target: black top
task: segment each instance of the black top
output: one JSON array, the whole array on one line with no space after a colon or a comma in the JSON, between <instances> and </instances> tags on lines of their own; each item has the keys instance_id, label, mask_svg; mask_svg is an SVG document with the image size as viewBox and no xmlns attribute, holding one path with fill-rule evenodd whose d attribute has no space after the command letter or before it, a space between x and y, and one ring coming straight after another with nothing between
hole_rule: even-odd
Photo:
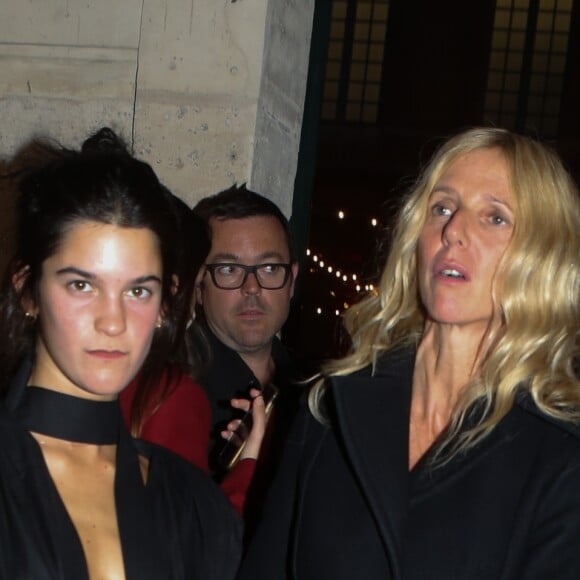
<instances>
[{"instance_id":1,"label":"black top","mask_svg":"<svg viewBox=\"0 0 580 580\"><path fill-rule=\"evenodd\" d=\"M529 397L521 397L487 437L474 447L434 469L430 452L408 471L409 420L414 353L406 350L387 354L372 377L369 369L331 380L325 401L329 424L320 424L305 409L288 439L285 454L264 509L264 517L249 549L238 580L386 580L466 580L578 580L580 572L580 437L572 425L557 421L543 414Z\"/></svg>"},{"instance_id":2,"label":"black top","mask_svg":"<svg viewBox=\"0 0 580 580\"><path fill-rule=\"evenodd\" d=\"M210 401L212 413L212 422L214 431L219 432L227 422L231 420L233 411L229 400L236 396L247 396L250 387L259 387L260 383L250 368L238 353L219 340L207 325L203 322L203 332L209 343L210 355L210 361L198 379L205 390ZM297 373L295 367L287 350L278 338L274 336L272 344L272 357L275 367L275 374L273 382L276 386L284 390L292 383L296 383Z\"/></svg>"},{"instance_id":3,"label":"black top","mask_svg":"<svg viewBox=\"0 0 580 580\"><path fill-rule=\"evenodd\" d=\"M209 343L210 357L209 363L197 379L205 390L211 404L212 418L212 429L210 447L210 467L214 473L221 473L216 460L223 441L219 433L236 415L236 411L231 407L230 400L237 396L247 396L251 387L260 387L260 383L250 368L238 353L220 341L205 322L200 322L203 333ZM274 337L272 344L272 356L275 367L275 375L272 382L280 390L275 404L276 422L275 433L271 434L270 448L277 452L298 408L299 397L303 390L299 384L299 373L289 353L278 338Z\"/></svg>"},{"instance_id":4,"label":"black top","mask_svg":"<svg viewBox=\"0 0 580 580\"><path fill-rule=\"evenodd\" d=\"M241 525L238 518L219 488L200 470L163 448L131 438L120 420L115 483L115 498L126 576L128 580L189 579L193 578L222 580L234 578L240 554ZM0 552L0 579L69 580L89 579L81 542L46 466L40 447L24 426L18 415L18 407L26 390L25 381L16 381L0 413ZM148 484L143 484L138 461L139 453L149 459Z\"/></svg>"},{"instance_id":5,"label":"black top","mask_svg":"<svg viewBox=\"0 0 580 580\"><path fill-rule=\"evenodd\" d=\"M289 353L278 338L274 337L272 345L272 356L275 366L275 375L272 382L278 389L278 395L275 401L255 473L247 493L244 510L245 530L246 540L252 535L256 525L261 517L266 491L270 485L278 466L289 430L297 412L300 398L304 390L297 367ZM220 434L226 423L241 414L233 409L230 404L230 399L236 396L247 396L250 387L259 387L260 383L252 371L238 353L221 342L202 320L202 331L209 343L210 353L210 360L204 371L198 379L205 390L210 401L212 410L212 430L210 442L209 463L212 474L216 481L220 481L225 473L218 458L224 442Z\"/></svg>"}]
</instances>

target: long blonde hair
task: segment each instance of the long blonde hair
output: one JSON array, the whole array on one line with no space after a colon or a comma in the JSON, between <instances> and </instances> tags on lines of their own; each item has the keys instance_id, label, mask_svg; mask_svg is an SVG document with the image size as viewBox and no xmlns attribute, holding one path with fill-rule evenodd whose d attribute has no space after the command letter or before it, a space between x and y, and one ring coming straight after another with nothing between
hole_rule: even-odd
<instances>
[{"instance_id":1,"label":"long blonde hair","mask_svg":"<svg viewBox=\"0 0 580 580\"><path fill-rule=\"evenodd\" d=\"M344 324L352 340L351 352L344 358L328 363L323 370L323 377L349 374L368 365L374 370L380 355L400 345L417 345L423 332L426 317L420 301L417 277L417 242L426 217L429 195L443 172L460 156L475 150L494 148L501 150L507 163L509 180L515 203L515 223L511 240L499 264L492 292L494 323L483 341L481 362L475 377L466 387L452 415L450 426L441 444L452 455L473 445L485 437L510 409L518 392L529 391L539 409L548 415L566 421L580 421L580 382L572 367L579 354L580 310L580 202L575 185L556 154L545 146L529 138L496 128L475 128L462 133L445 142L424 170L408 195L400 212L393 235L390 253L380 279L378 290L350 308L345 315ZM322 398L327 382L321 379L311 391L309 402L313 415L323 420ZM476 402L483 403L485 411L476 425L464 429L466 415Z\"/></svg>"}]
</instances>

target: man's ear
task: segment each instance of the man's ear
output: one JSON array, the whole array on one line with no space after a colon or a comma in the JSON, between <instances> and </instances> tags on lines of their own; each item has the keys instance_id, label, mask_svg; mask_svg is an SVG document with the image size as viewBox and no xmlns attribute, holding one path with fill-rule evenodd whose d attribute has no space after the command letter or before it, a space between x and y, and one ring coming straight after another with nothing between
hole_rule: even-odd
<instances>
[{"instance_id":1,"label":"man's ear","mask_svg":"<svg viewBox=\"0 0 580 580\"><path fill-rule=\"evenodd\" d=\"M290 296L293 297L294 293L295 286L296 280L298 274L299 266L298 262L294 262L291 266L292 278L290 293Z\"/></svg>"},{"instance_id":2,"label":"man's ear","mask_svg":"<svg viewBox=\"0 0 580 580\"><path fill-rule=\"evenodd\" d=\"M12 276L11 281L18 295L20 295L20 303L22 308L25 313L36 317L38 313L38 309L30 293L24 290L25 284L30 274L30 267L26 265L19 268Z\"/></svg>"},{"instance_id":3,"label":"man's ear","mask_svg":"<svg viewBox=\"0 0 580 580\"><path fill-rule=\"evenodd\" d=\"M195 300L196 304L201 305L199 306L203 305L203 295L202 288L201 284L195 286Z\"/></svg>"},{"instance_id":4,"label":"man's ear","mask_svg":"<svg viewBox=\"0 0 580 580\"><path fill-rule=\"evenodd\" d=\"M172 274L171 278L171 282L170 291L172 295L176 295L179 289L179 278L176 274Z\"/></svg>"}]
</instances>

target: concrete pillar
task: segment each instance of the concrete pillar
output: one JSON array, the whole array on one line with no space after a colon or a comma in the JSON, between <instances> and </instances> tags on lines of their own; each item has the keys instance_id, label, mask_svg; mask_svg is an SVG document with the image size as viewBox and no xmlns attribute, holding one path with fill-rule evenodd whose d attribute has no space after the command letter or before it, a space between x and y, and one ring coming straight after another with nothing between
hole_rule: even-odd
<instances>
[{"instance_id":1,"label":"concrete pillar","mask_svg":"<svg viewBox=\"0 0 580 580\"><path fill-rule=\"evenodd\" d=\"M266 23L264 59L259 96L255 136L255 144L250 182L251 187L258 192L267 192L289 217L291 212L301 133L314 11L314 0L277 0L269 2Z\"/></svg>"},{"instance_id":2,"label":"concrete pillar","mask_svg":"<svg viewBox=\"0 0 580 580\"><path fill-rule=\"evenodd\" d=\"M33 136L47 134L68 146L77 146L91 131L108 124L125 138L137 155L150 162L166 185L191 204L204 196L236 183L248 182L251 187L278 202L288 216L291 211L305 93L314 0L103 0L3 0L0 23L0 157L6 158Z\"/></svg>"}]
</instances>

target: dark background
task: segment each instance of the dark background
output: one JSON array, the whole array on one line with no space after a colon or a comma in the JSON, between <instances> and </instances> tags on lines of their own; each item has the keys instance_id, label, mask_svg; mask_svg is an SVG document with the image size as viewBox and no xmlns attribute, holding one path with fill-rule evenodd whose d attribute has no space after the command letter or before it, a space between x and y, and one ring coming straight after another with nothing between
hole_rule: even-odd
<instances>
[{"instance_id":1,"label":"dark background","mask_svg":"<svg viewBox=\"0 0 580 580\"><path fill-rule=\"evenodd\" d=\"M292 223L304 257L298 295L284 333L284 339L302 356L317 361L340 354L348 344L340 334L340 313L364 294L364 286L374 282L385 251L386 229L402 196L440 140L470 126L492 124L535 136L557 148L577 181L580 174L580 1L545 0L441 0L338 0L317 3L308 93ZM373 49L383 51L375 118L348 118L354 106L348 88L358 40L367 32L367 40L373 36L372 21L388 11L384 28L374 26ZM489 111L490 71L499 63L508 67L497 90L503 110ZM497 52L498 33L516 53ZM557 58L566 60L559 74L549 74ZM348 283L335 276L335 268L349 275ZM362 290L357 292L351 275L356 272ZM361 28L360 13L370 14L369 19ZM375 228L369 224L373 217L379 221ZM562 34L561 18L568 19ZM339 79L329 89L329 78ZM345 214L344 220L337 217L340 210Z\"/></svg>"}]
</instances>

